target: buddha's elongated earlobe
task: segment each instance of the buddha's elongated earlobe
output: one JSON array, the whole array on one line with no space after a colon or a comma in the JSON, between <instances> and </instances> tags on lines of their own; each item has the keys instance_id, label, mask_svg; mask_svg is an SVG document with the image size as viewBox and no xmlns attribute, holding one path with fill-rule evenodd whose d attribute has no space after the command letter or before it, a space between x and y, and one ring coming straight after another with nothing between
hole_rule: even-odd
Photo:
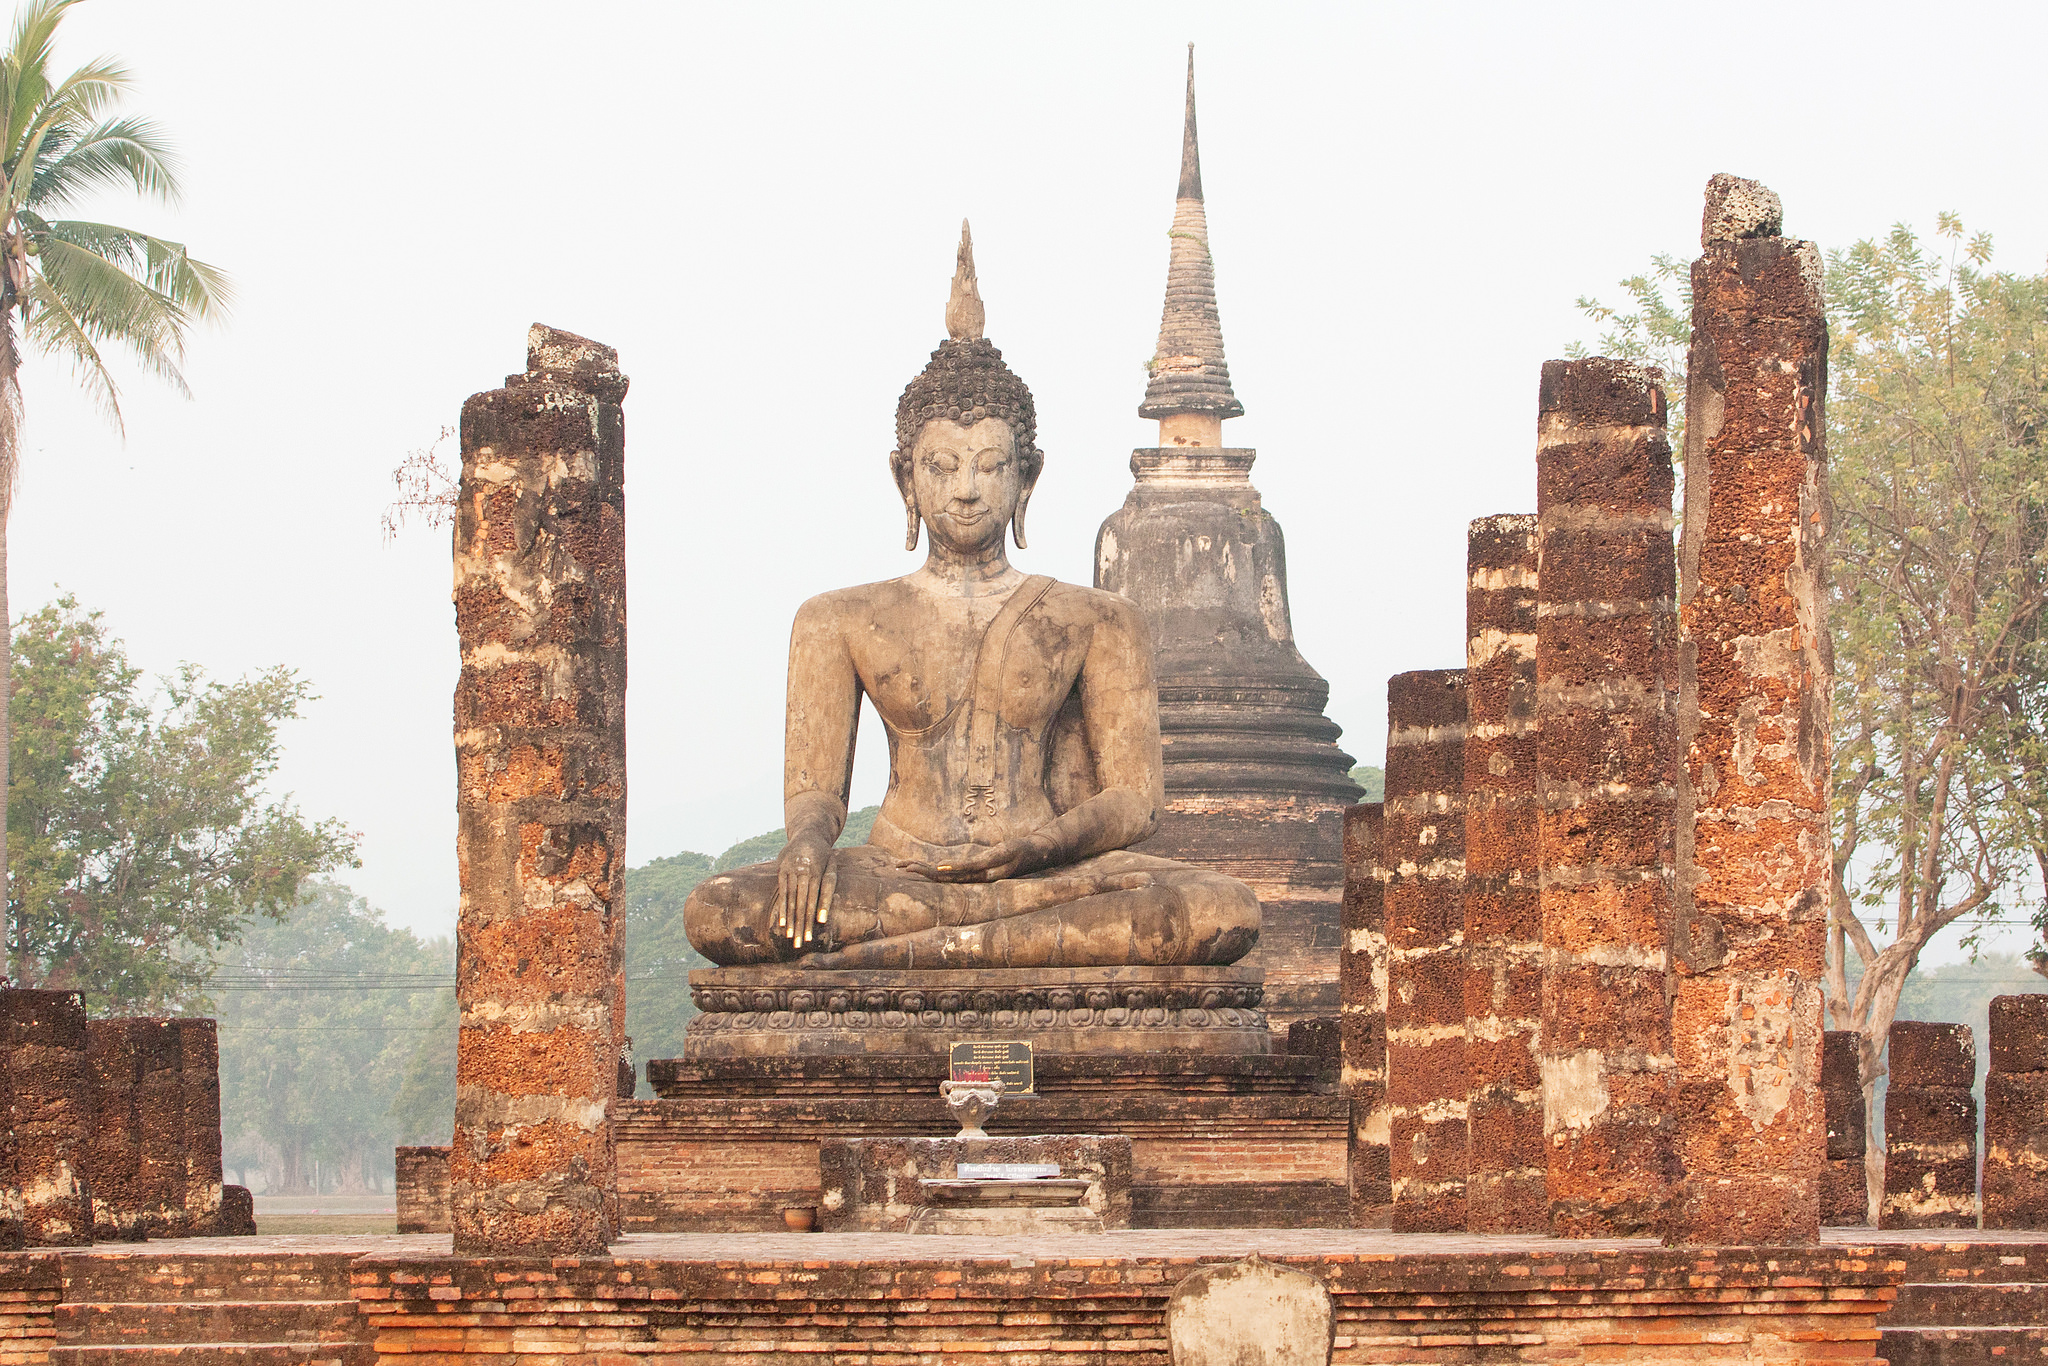
<instances>
[{"instance_id":1,"label":"buddha's elongated earlobe","mask_svg":"<svg viewBox=\"0 0 2048 1366\"><path fill-rule=\"evenodd\" d=\"M1028 490L1021 495L1012 519L1012 532L1016 546L1020 549L1028 548L1025 535L1025 517L1030 495Z\"/></svg>"},{"instance_id":2,"label":"buddha's elongated earlobe","mask_svg":"<svg viewBox=\"0 0 2048 1366\"><path fill-rule=\"evenodd\" d=\"M920 533L921 521L914 501L906 501L906 533L905 550L914 551L918 545Z\"/></svg>"}]
</instances>

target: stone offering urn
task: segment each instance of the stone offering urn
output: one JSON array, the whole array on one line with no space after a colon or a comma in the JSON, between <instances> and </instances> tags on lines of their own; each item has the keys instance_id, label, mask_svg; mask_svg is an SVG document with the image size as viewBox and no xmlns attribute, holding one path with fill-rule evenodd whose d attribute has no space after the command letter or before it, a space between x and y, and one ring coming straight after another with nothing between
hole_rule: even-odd
<instances>
[{"instance_id":1,"label":"stone offering urn","mask_svg":"<svg viewBox=\"0 0 2048 1366\"><path fill-rule=\"evenodd\" d=\"M954 1117L962 1126L956 1137L960 1139L985 1139L989 1137L982 1127L982 1123L998 1104L1004 1085L1000 1078L993 1077L986 1080L958 1081L948 1079L940 1083L940 1091Z\"/></svg>"}]
</instances>

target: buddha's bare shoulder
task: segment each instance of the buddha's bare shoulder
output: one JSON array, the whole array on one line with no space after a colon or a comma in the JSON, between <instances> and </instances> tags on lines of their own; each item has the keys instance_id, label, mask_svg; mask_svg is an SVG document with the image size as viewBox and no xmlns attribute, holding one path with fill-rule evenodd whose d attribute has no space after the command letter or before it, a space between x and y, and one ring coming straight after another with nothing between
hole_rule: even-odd
<instances>
[{"instance_id":1,"label":"buddha's bare shoulder","mask_svg":"<svg viewBox=\"0 0 2048 1366\"><path fill-rule=\"evenodd\" d=\"M1046 609L1063 618L1079 622L1089 622L1121 631L1144 631L1143 616L1128 598L1112 592L1056 580L1046 597Z\"/></svg>"},{"instance_id":2,"label":"buddha's bare shoulder","mask_svg":"<svg viewBox=\"0 0 2048 1366\"><path fill-rule=\"evenodd\" d=\"M900 578L844 587L824 592L807 599L798 609L795 619L799 625L823 623L851 618L866 617L895 605L908 602L916 592L905 579Z\"/></svg>"}]
</instances>

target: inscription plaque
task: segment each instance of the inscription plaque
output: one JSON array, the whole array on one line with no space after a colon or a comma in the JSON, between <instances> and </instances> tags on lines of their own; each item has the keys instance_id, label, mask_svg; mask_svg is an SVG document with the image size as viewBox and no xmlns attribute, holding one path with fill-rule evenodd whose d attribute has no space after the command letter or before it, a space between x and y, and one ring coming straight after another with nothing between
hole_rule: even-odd
<instances>
[{"instance_id":1,"label":"inscription plaque","mask_svg":"<svg viewBox=\"0 0 2048 1366\"><path fill-rule=\"evenodd\" d=\"M1035 1096L1033 1045L1028 1041L973 1041L954 1041L950 1051L950 1076L955 1081L995 1079L1002 1081L1004 1098L1022 1095Z\"/></svg>"}]
</instances>

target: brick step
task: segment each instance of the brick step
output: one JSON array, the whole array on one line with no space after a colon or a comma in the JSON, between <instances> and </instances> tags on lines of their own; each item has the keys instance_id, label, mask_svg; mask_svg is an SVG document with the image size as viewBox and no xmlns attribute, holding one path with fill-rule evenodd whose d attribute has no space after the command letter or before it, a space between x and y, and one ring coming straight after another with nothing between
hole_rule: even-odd
<instances>
[{"instance_id":1,"label":"brick step","mask_svg":"<svg viewBox=\"0 0 2048 1366\"><path fill-rule=\"evenodd\" d=\"M2048 1282L2048 1241L1937 1241L1931 1237L1909 1243L1871 1241L1879 1255L1904 1259L1906 1283L1961 1283Z\"/></svg>"},{"instance_id":2,"label":"brick step","mask_svg":"<svg viewBox=\"0 0 2048 1366\"><path fill-rule=\"evenodd\" d=\"M270 1343L352 1343L369 1335L353 1300L289 1301L278 1300L59 1304L55 1320L58 1339L69 1345L105 1345L211 1343L227 1341Z\"/></svg>"},{"instance_id":3,"label":"brick step","mask_svg":"<svg viewBox=\"0 0 2048 1366\"><path fill-rule=\"evenodd\" d=\"M369 1344L249 1343L223 1342L158 1346L138 1345L57 1346L50 1349L48 1366L211 1366L212 1362L238 1366L376 1366L376 1352Z\"/></svg>"},{"instance_id":4,"label":"brick step","mask_svg":"<svg viewBox=\"0 0 2048 1366\"><path fill-rule=\"evenodd\" d=\"M2048 1347L2048 1327L1921 1327L1883 1329L1877 1354L1893 1366L2005 1366L2024 1359L2039 1358Z\"/></svg>"},{"instance_id":5,"label":"brick step","mask_svg":"<svg viewBox=\"0 0 2048 1366\"><path fill-rule=\"evenodd\" d=\"M1886 1329L1927 1326L1938 1327L1957 1325L2011 1327L2048 1326L2048 1284L2033 1282L1930 1283L1903 1283L1893 1308L1881 1318Z\"/></svg>"},{"instance_id":6,"label":"brick step","mask_svg":"<svg viewBox=\"0 0 2048 1366\"><path fill-rule=\"evenodd\" d=\"M64 1300L79 1303L161 1303L185 1301L301 1301L350 1299L350 1266L360 1252L199 1256L97 1251L63 1256Z\"/></svg>"}]
</instances>

